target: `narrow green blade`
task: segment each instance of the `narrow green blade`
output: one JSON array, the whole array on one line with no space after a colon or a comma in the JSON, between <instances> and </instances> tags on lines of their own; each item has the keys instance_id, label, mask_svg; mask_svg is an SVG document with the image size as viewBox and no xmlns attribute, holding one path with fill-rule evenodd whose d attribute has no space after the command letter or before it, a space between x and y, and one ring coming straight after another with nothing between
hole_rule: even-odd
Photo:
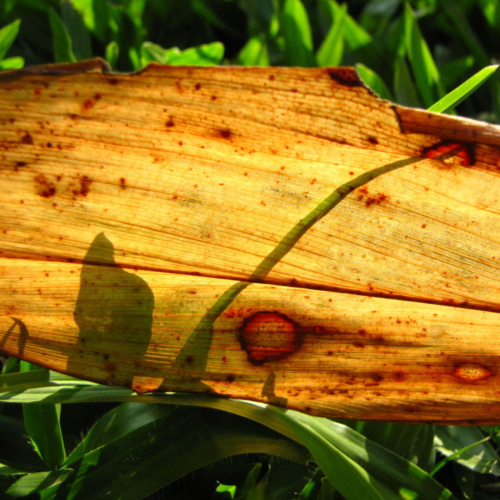
<instances>
[{"instance_id":1,"label":"narrow green blade","mask_svg":"<svg viewBox=\"0 0 500 500\"><path fill-rule=\"evenodd\" d=\"M24 405L23 410L26 429L34 445L49 469L55 469L61 466L66 457L59 417L60 409L60 405ZM24 371L36 371L47 372L47 370L26 362L21 362L21 369Z\"/></svg>"},{"instance_id":2,"label":"narrow green blade","mask_svg":"<svg viewBox=\"0 0 500 500\"><path fill-rule=\"evenodd\" d=\"M394 101L392 94L380 76L362 63L358 63L355 67L359 75L366 85L369 87L383 99Z\"/></svg>"},{"instance_id":3,"label":"narrow green blade","mask_svg":"<svg viewBox=\"0 0 500 500\"><path fill-rule=\"evenodd\" d=\"M408 4L405 4L405 11L404 15L405 25L405 39L406 49L412 68L416 83L424 104L428 107L432 105L438 99L444 95L444 91L440 82L439 73L427 44L422 35L419 28L413 12Z\"/></svg>"},{"instance_id":4,"label":"narrow green blade","mask_svg":"<svg viewBox=\"0 0 500 500\"><path fill-rule=\"evenodd\" d=\"M18 34L21 20L17 20L0 29L0 60L2 60L11 46Z\"/></svg>"},{"instance_id":5,"label":"narrow green blade","mask_svg":"<svg viewBox=\"0 0 500 500\"><path fill-rule=\"evenodd\" d=\"M63 482L72 472L71 470L61 470L59 471L41 472L28 474L20 477L11 482L3 478L0 478L0 493L3 499L7 499L24 498L42 491L54 485L57 485Z\"/></svg>"},{"instance_id":6,"label":"narrow green blade","mask_svg":"<svg viewBox=\"0 0 500 500\"><path fill-rule=\"evenodd\" d=\"M344 45L345 20L347 9L347 5L343 4L335 18L333 23L326 37L316 55L318 66L323 67L335 67L340 65L342 60Z\"/></svg>"},{"instance_id":7,"label":"narrow green blade","mask_svg":"<svg viewBox=\"0 0 500 500\"><path fill-rule=\"evenodd\" d=\"M308 16L303 4L300 0L285 0L285 2L281 16L281 27L285 42L285 48L289 64L294 66L305 67L314 67L313 47L311 31Z\"/></svg>"},{"instance_id":8,"label":"narrow green blade","mask_svg":"<svg viewBox=\"0 0 500 500\"><path fill-rule=\"evenodd\" d=\"M266 43L262 36L252 36L239 53L237 59L238 64L245 66L258 66L269 67L269 58Z\"/></svg>"},{"instance_id":9,"label":"narrow green blade","mask_svg":"<svg viewBox=\"0 0 500 500\"><path fill-rule=\"evenodd\" d=\"M458 87L434 104L428 108L429 111L433 111L439 113L445 112L454 108L473 93L487 81L500 66L498 65L491 65L481 70Z\"/></svg>"},{"instance_id":10,"label":"narrow green blade","mask_svg":"<svg viewBox=\"0 0 500 500\"><path fill-rule=\"evenodd\" d=\"M52 8L49 11L49 18L53 41L54 60L58 63L77 62L77 59L74 54L72 48L72 41L67 29L58 13Z\"/></svg>"}]
</instances>

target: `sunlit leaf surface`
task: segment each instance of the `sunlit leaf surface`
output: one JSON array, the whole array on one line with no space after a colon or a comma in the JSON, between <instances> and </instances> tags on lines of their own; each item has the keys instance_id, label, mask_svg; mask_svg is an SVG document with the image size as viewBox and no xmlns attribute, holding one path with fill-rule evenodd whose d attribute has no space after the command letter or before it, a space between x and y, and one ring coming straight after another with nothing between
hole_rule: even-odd
<instances>
[{"instance_id":1,"label":"sunlit leaf surface","mask_svg":"<svg viewBox=\"0 0 500 500\"><path fill-rule=\"evenodd\" d=\"M0 349L7 353L67 374L138 391L182 391L208 393L260 401L329 417L436 422L497 422L499 406L497 316L500 307L499 128L485 123L396 106L373 95L350 69L149 67L135 75L109 74L99 61L7 72L0 75L0 248Z\"/></svg>"}]
</instances>

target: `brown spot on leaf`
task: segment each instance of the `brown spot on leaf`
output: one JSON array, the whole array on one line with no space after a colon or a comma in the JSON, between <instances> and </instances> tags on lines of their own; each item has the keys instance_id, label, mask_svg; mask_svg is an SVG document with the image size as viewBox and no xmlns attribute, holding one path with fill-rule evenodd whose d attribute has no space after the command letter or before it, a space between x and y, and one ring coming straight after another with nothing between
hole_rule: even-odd
<instances>
[{"instance_id":1,"label":"brown spot on leaf","mask_svg":"<svg viewBox=\"0 0 500 500\"><path fill-rule=\"evenodd\" d=\"M22 137L21 142L23 144L33 145L34 144L33 137L28 133L27 133Z\"/></svg>"},{"instance_id":2,"label":"brown spot on leaf","mask_svg":"<svg viewBox=\"0 0 500 500\"><path fill-rule=\"evenodd\" d=\"M95 106L95 102L90 99L86 99L83 103L83 108L86 110L88 110Z\"/></svg>"},{"instance_id":3,"label":"brown spot on leaf","mask_svg":"<svg viewBox=\"0 0 500 500\"><path fill-rule=\"evenodd\" d=\"M356 73L352 69L346 68L329 68L326 70L331 79L342 85L350 87L356 87L363 86L363 84Z\"/></svg>"},{"instance_id":4,"label":"brown spot on leaf","mask_svg":"<svg viewBox=\"0 0 500 500\"><path fill-rule=\"evenodd\" d=\"M471 382L471 383L483 380L489 378L492 374L490 370L480 364L476 363L464 363L456 366L453 374L460 379L465 382Z\"/></svg>"},{"instance_id":5,"label":"brown spot on leaf","mask_svg":"<svg viewBox=\"0 0 500 500\"><path fill-rule=\"evenodd\" d=\"M88 195L92 181L88 176L83 176L79 178L80 187L72 190L73 195L78 196L82 196L86 197Z\"/></svg>"},{"instance_id":6,"label":"brown spot on leaf","mask_svg":"<svg viewBox=\"0 0 500 500\"><path fill-rule=\"evenodd\" d=\"M449 166L453 165L470 166L475 165L475 154L473 145L469 143L462 143L451 140L445 140L439 142L428 148L425 148L422 153L426 158L438 160Z\"/></svg>"},{"instance_id":7,"label":"brown spot on leaf","mask_svg":"<svg viewBox=\"0 0 500 500\"><path fill-rule=\"evenodd\" d=\"M299 325L285 315L277 312L260 312L253 316L244 323L240 331L240 341L242 348L248 353L248 359L252 364L259 365L270 361L279 360L287 357L299 349L301 342L302 333Z\"/></svg>"},{"instance_id":8,"label":"brown spot on leaf","mask_svg":"<svg viewBox=\"0 0 500 500\"><path fill-rule=\"evenodd\" d=\"M50 198L56 194L56 187L54 183L48 180L44 174L38 174L34 180L37 194L45 198Z\"/></svg>"}]
</instances>

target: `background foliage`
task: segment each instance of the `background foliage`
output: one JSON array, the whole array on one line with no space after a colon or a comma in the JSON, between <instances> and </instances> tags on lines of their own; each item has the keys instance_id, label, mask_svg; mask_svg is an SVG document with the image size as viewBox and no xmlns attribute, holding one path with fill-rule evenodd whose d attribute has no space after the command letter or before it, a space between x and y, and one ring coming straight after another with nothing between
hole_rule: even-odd
<instances>
[{"instance_id":1,"label":"background foliage","mask_svg":"<svg viewBox=\"0 0 500 500\"><path fill-rule=\"evenodd\" d=\"M105 387L61 376L11 358L0 375L0 497L5 498L61 498L280 499L296 498L314 500L417 499L434 500L447 498L489 500L500 497L497 427L470 428L425 426L376 422L335 422L259 405L195 396L166 394L137 397L128 390ZM216 64L322 66L355 65L364 81L382 97L405 105L428 108L481 69L495 63L499 56L500 4L497 0L351 0L348 5L329 0L86 0L0 0L0 70L57 62L73 62L98 56L106 59L115 72L138 71L150 62L178 65L212 65ZM477 86L477 82L446 105L450 112L500 123L500 79L496 74L477 92L463 100Z\"/></svg>"}]
</instances>

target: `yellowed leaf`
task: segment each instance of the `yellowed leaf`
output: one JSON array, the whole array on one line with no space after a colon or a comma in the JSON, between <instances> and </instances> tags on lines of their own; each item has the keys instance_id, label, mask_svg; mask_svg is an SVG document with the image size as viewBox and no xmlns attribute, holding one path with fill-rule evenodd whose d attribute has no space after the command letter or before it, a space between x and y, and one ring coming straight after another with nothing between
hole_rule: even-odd
<instances>
[{"instance_id":1,"label":"yellowed leaf","mask_svg":"<svg viewBox=\"0 0 500 500\"><path fill-rule=\"evenodd\" d=\"M0 247L0 350L58 371L143 392L156 390L204 392L271 403L329 417L446 422L498 422L500 405L499 374L500 249L500 128L484 123L397 106L378 99L359 80L353 69L241 68L189 68L152 65L136 75L109 74L100 61L0 73Z\"/></svg>"}]
</instances>

